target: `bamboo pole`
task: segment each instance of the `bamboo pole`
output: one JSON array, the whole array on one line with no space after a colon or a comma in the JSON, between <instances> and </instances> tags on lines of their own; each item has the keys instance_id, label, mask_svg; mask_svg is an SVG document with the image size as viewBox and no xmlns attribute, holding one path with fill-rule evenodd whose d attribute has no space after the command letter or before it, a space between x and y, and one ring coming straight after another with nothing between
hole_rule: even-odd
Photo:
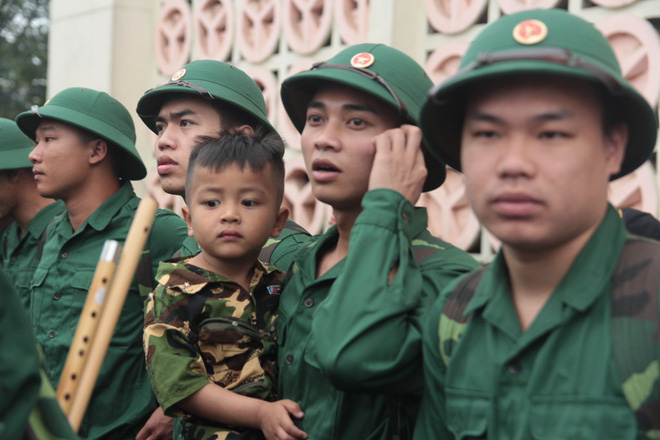
<instances>
[{"instance_id":1,"label":"bamboo pole","mask_svg":"<svg viewBox=\"0 0 660 440\"><path fill-rule=\"evenodd\" d=\"M97 332L89 351L88 359L80 377L80 381L77 392L73 397L68 417L71 427L77 432L87 407L109 345L115 327L120 315L131 283L134 277L141 254L150 232L157 207L157 203L152 199L145 198L141 202L137 210L126 240L121 257L101 314Z\"/></svg>"},{"instance_id":2,"label":"bamboo pole","mask_svg":"<svg viewBox=\"0 0 660 440\"><path fill-rule=\"evenodd\" d=\"M78 324L59 382L56 395L64 414L69 414L72 400L78 389L80 375L88 358L89 351L97 330L105 298L115 271L117 257L120 249L119 243L114 240L106 240L104 244Z\"/></svg>"}]
</instances>

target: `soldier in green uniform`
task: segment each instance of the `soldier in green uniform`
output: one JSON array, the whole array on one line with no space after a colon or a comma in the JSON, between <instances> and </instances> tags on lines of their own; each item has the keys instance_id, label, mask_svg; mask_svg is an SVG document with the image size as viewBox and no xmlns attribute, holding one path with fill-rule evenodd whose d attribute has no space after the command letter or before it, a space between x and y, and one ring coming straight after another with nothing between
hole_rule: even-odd
<instances>
[{"instance_id":1,"label":"soldier in green uniform","mask_svg":"<svg viewBox=\"0 0 660 440\"><path fill-rule=\"evenodd\" d=\"M465 175L467 199L482 223L503 244L492 263L483 270L464 277L445 290L434 305L424 336L426 390L415 435L418 440L480 438L515 439L617 439L660 438L660 346L658 339L660 243L627 234L621 217L607 201L608 181L632 172L649 158L657 139L657 118L646 100L625 80L609 43L592 24L561 10L533 10L505 16L484 29L466 52L457 75L432 89L422 111L422 130L432 152Z\"/></svg>"},{"instance_id":2,"label":"soldier in green uniform","mask_svg":"<svg viewBox=\"0 0 660 440\"><path fill-rule=\"evenodd\" d=\"M312 439L410 439L422 391L421 326L426 320L427 310L439 291L455 277L478 267L478 263L464 252L432 236L427 229L426 209L413 207L421 192L437 188L445 178L445 164L426 154L417 125L421 102L432 84L420 65L402 52L381 44L359 44L345 49L332 58L284 81L281 92L284 107L302 136L302 150L315 197L332 206L336 224L304 248L297 257L280 302L278 326L280 397L297 401L306 415L298 424Z\"/></svg>"},{"instance_id":3,"label":"soldier in green uniform","mask_svg":"<svg viewBox=\"0 0 660 440\"><path fill-rule=\"evenodd\" d=\"M18 115L16 120L20 129L37 143L30 155L38 191L41 196L63 200L67 211L56 217L48 228L48 237L31 285L30 316L38 342L42 345L45 355L45 369L54 386L58 383L103 244L108 239L124 242L139 202L129 181L145 178L146 170L135 148L135 130L130 114L121 103L106 93L87 88L71 88L61 91L43 105ZM157 212L141 261L141 266L132 284L79 432L84 438L133 438L157 407L146 372L141 342L144 301L152 286L158 262L172 255L186 236L186 225L174 212L161 210Z\"/></svg>"},{"instance_id":4,"label":"soldier in green uniform","mask_svg":"<svg viewBox=\"0 0 660 440\"><path fill-rule=\"evenodd\" d=\"M3 267L11 277L21 300L25 307L29 307L29 295L30 281L38 263L45 236L46 227L55 215L63 211L64 207L61 202L42 197L38 194L32 172L32 164L28 157L34 146L32 140L23 134L12 120L0 118L0 218L10 218L14 221L4 231L0 240L0 252Z\"/></svg>"},{"instance_id":5,"label":"soldier in green uniform","mask_svg":"<svg viewBox=\"0 0 660 440\"><path fill-rule=\"evenodd\" d=\"M174 74L168 83L147 91L138 102L137 113L145 123L158 137L155 147L158 171L162 187L165 192L183 197L188 159L198 136L219 136L225 132L242 131L248 133L257 131L276 132L267 119L265 102L258 86L245 72L229 64L212 60L197 60L188 64ZM288 221L280 236L267 242L261 259L285 270L289 267L295 253L308 239L308 233L292 221ZM191 255L200 251L194 237L190 237L183 243L179 255Z\"/></svg>"},{"instance_id":6,"label":"soldier in green uniform","mask_svg":"<svg viewBox=\"0 0 660 440\"><path fill-rule=\"evenodd\" d=\"M263 439L262 431L269 438L285 433L303 439L305 434L293 425L289 413L300 418L300 407L292 401L277 401L275 323L284 274L273 266L257 260L263 246L270 236L277 237L287 219L288 211L280 206L284 190L284 146L279 136L272 133L264 137L252 137L239 132L201 142L191 154L186 189L189 210L186 220L190 231L194 232L203 251L195 255L161 262L159 273L159 283L148 304L145 320L144 347L153 388L165 413L182 417L183 439Z\"/></svg>"}]
</instances>

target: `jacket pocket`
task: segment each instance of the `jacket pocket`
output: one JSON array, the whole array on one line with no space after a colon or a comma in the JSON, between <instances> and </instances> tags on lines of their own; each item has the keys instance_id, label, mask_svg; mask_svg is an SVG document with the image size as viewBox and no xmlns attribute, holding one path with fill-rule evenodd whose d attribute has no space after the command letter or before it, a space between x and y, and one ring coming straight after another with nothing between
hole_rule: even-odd
<instances>
[{"instance_id":1,"label":"jacket pocket","mask_svg":"<svg viewBox=\"0 0 660 440\"><path fill-rule=\"evenodd\" d=\"M207 344L221 346L223 351L230 353L237 353L244 352L250 349L259 347L261 344L261 336L256 327L246 322L228 318L210 318L200 322L199 341L201 345Z\"/></svg>"},{"instance_id":2,"label":"jacket pocket","mask_svg":"<svg viewBox=\"0 0 660 440\"><path fill-rule=\"evenodd\" d=\"M450 432L452 432L457 440L461 440L486 438L488 413L490 405L490 398L488 394L476 391L462 390L447 388L445 391L446 403L446 423Z\"/></svg>"},{"instance_id":3,"label":"jacket pocket","mask_svg":"<svg viewBox=\"0 0 660 440\"><path fill-rule=\"evenodd\" d=\"M538 396L532 398L532 406L530 423L533 438L539 440L558 440L563 439L578 440L582 439L587 440L595 439L604 440L624 440L637 438L637 428L634 415L624 398L588 398L577 396Z\"/></svg>"}]
</instances>

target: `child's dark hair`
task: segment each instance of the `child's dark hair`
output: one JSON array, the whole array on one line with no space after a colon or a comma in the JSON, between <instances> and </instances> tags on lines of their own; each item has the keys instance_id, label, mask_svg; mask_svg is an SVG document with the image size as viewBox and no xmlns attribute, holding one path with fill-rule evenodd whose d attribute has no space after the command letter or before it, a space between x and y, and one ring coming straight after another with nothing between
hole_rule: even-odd
<instances>
[{"instance_id":1,"label":"child's dark hair","mask_svg":"<svg viewBox=\"0 0 660 440\"><path fill-rule=\"evenodd\" d=\"M283 141L277 133L271 132L266 134L263 130L259 130L255 133L249 135L239 131L234 133L224 132L218 137L197 137L197 144L190 155L185 190L185 199L189 200L194 170L198 167L207 168L215 172L219 172L229 165L236 164L242 170L247 166L253 171L260 171L270 164L275 178L273 183L277 185L276 192L278 198L277 205L281 204L284 191L284 176L285 172L283 158L285 147Z\"/></svg>"}]
</instances>

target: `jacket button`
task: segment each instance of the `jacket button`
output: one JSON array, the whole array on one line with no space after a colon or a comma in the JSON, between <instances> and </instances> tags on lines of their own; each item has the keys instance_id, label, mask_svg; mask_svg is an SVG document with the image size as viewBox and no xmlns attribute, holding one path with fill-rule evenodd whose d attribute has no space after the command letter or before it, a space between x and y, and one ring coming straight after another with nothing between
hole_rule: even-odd
<instances>
[{"instance_id":1,"label":"jacket button","mask_svg":"<svg viewBox=\"0 0 660 440\"><path fill-rule=\"evenodd\" d=\"M311 298L306 298L303 303L305 307L309 308L313 307L314 303L314 302L313 298L309 297Z\"/></svg>"},{"instance_id":2,"label":"jacket button","mask_svg":"<svg viewBox=\"0 0 660 440\"><path fill-rule=\"evenodd\" d=\"M59 300L62 296L63 295L59 292L58 292L53 295L54 300Z\"/></svg>"},{"instance_id":3,"label":"jacket button","mask_svg":"<svg viewBox=\"0 0 660 440\"><path fill-rule=\"evenodd\" d=\"M294 362L294 355L292 354L288 354L285 359L286 359L286 363L290 365Z\"/></svg>"},{"instance_id":4,"label":"jacket button","mask_svg":"<svg viewBox=\"0 0 660 440\"><path fill-rule=\"evenodd\" d=\"M64 252L61 254L61 258L64 259L68 258L68 252L64 251L66 252Z\"/></svg>"},{"instance_id":5,"label":"jacket button","mask_svg":"<svg viewBox=\"0 0 660 440\"><path fill-rule=\"evenodd\" d=\"M51 331L48 333L48 337L50 338L54 338L56 334L55 331Z\"/></svg>"}]
</instances>

